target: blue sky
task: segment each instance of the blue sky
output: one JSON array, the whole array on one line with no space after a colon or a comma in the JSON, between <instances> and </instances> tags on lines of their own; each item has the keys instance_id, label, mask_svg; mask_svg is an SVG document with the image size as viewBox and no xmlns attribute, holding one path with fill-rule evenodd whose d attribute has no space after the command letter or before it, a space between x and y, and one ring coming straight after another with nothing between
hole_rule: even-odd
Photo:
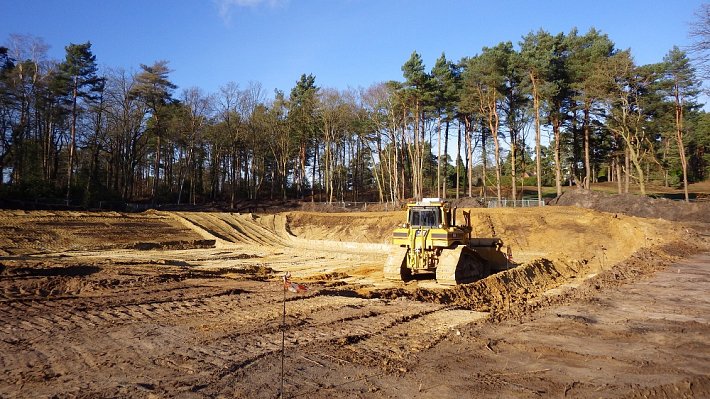
<instances>
[{"instance_id":1,"label":"blue sky","mask_svg":"<svg viewBox=\"0 0 710 399\"><path fill-rule=\"evenodd\" d=\"M429 70L443 51L452 60L476 54L483 47L510 40L516 44L525 33L542 28L555 34L576 27L583 33L593 26L610 36L619 49L631 48L638 64L659 62L673 45L689 45L688 24L703 0L598 0L594 1L554 0L439 1L399 0L35 0L0 0L0 43L5 43L11 33L27 34L43 38L50 45L49 58L62 59L66 44L91 41L99 65L137 70L140 63L151 64L157 60L168 60L172 69L171 78L181 89L196 85L211 94L231 80L245 87L250 80L260 82L268 95L277 89L289 92L302 73L314 73L317 86L343 89L363 87L385 80L402 80L401 66L414 50L420 52Z\"/></svg>"}]
</instances>

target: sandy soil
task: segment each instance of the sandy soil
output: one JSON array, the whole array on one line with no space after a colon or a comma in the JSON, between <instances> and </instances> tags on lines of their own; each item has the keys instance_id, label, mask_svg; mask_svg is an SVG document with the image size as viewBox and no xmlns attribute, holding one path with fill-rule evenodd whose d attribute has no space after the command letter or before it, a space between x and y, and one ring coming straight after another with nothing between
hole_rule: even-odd
<instances>
[{"instance_id":1,"label":"sandy soil","mask_svg":"<svg viewBox=\"0 0 710 399\"><path fill-rule=\"evenodd\" d=\"M708 227L569 207L548 207L541 209L471 209L476 234L501 237L513 252L516 267L469 285L445 289L429 279L396 284L382 280L381 266L388 252L390 230L403 219L403 212L343 213L288 212L273 214L253 214L190 212L149 212L140 214L0 211L0 316L0 397L278 397L281 383L281 346L285 337L285 397L591 397L710 397L710 295L710 265ZM309 288L305 294L286 293L286 329L281 328L284 302L281 276L287 271Z\"/></svg>"}]
</instances>

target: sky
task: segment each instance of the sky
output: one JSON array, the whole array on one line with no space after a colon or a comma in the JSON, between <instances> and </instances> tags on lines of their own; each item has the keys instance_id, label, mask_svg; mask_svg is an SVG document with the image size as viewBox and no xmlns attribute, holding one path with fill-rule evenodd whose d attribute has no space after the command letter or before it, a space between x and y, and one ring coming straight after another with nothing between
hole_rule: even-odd
<instances>
[{"instance_id":1,"label":"sky","mask_svg":"<svg viewBox=\"0 0 710 399\"><path fill-rule=\"evenodd\" d=\"M43 39L50 47L48 55L51 59L63 60L65 45L90 41L99 66L138 71L140 64L151 64L159 60L167 60L171 69L170 79L181 89L199 87L207 93L214 93L230 81L245 87L251 82L259 82L270 97L275 88L289 93L302 74L314 74L317 86L341 89L364 87L383 81L403 80L401 67L414 51L420 53L429 71L443 51L451 61L474 55L485 46L494 46L503 40L518 43L524 34L541 29L554 33L568 32L575 27L582 33L593 27L607 34L620 50L630 48L638 64L659 62L675 44L682 48L690 44L688 29L702 0L498 0L490 1L468 0L68 0L0 0L0 42L7 45L10 34L32 35Z\"/></svg>"}]
</instances>

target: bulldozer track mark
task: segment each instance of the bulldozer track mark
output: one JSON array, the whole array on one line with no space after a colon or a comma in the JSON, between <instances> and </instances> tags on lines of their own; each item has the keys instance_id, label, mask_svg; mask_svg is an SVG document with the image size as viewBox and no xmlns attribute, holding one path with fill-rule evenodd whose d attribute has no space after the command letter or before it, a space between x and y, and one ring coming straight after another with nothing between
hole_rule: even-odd
<instances>
[{"instance_id":1,"label":"bulldozer track mark","mask_svg":"<svg viewBox=\"0 0 710 399\"><path fill-rule=\"evenodd\" d=\"M430 308L411 313L404 313L398 312L397 317L393 319L379 331L374 334L363 334L348 340L347 344L351 346L351 348L357 346L362 343L364 347L379 349L386 349L377 344L373 345L372 341L377 339L386 342L392 334L393 329L403 328L404 330L408 330L412 323L414 321L433 313L440 311L442 307L438 307L434 308ZM364 341L370 341L365 344Z\"/></svg>"},{"instance_id":2,"label":"bulldozer track mark","mask_svg":"<svg viewBox=\"0 0 710 399\"><path fill-rule=\"evenodd\" d=\"M180 215L185 219L216 237L220 238L223 241L231 243L236 243L240 241L236 238L232 232L224 231L224 229L214 223L214 220L209 220L204 217L200 216Z\"/></svg>"},{"instance_id":3,"label":"bulldozer track mark","mask_svg":"<svg viewBox=\"0 0 710 399\"><path fill-rule=\"evenodd\" d=\"M485 217L485 221L488 228L490 229L492 238L493 237L496 237L497 233L492 219L490 215L486 215Z\"/></svg>"},{"instance_id":4,"label":"bulldozer track mark","mask_svg":"<svg viewBox=\"0 0 710 399\"><path fill-rule=\"evenodd\" d=\"M251 323L257 321L263 325L275 325L280 323L282 316L282 308L280 302L274 302L270 307L266 306L262 307L262 311L257 314L246 308L233 309L227 316L227 320L237 320L245 322L233 327L238 330L222 336L229 340L237 339L241 336L257 333L268 332L268 328L258 327ZM360 303L367 300L352 298L327 298L314 296L309 298L299 298L288 301L287 306L287 320L292 323L294 322L302 324L307 323L308 318L314 315L328 314L342 306L353 303Z\"/></svg>"},{"instance_id":5,"label":"bulldozer track mark","mask_svg":"<svg viewBox=\"0 0 710 399\"><path fill-rule=\"evenodd\" d=\"M187 220L191 223L207 232L211 235L223 241L229 242L233 242L233 240L230 240L229 237L222 234L206 226L194 219L185 219Z\"/></svg>"},{"instance_id":6,"label":"bulldozer track mark","mask_svg":"<svg viewBox=\"0 0 710 399\"><path fill-rule=\"evenodd\" d=\"M204 235L216 237L226 243L241 245L256 244L268 247L281 246L291 246L291 243L281 237L273 231L271 231L264 227L247 215L221 214L208 214L180 212L174 214L182 223L188 227L197 227L193 229Z\"/></svg>"},{"instance_id":7,"label":"bulldozer track mark","mask_svg":"<svg viewBox=\"0 0 710 399\"><path fill-rule=\"evenodd\" d=\"M233 216L230 219L232 220L227 220L226 216L220 216L218 219L222 221L231 227L243 234L244 238L266 246L274 246L275 244L284 245L289 245L286 241L272 232L259 225L254 220L246 222L241 218Z\"/></svg>"},{"instance_id":8,"label":"bulldozer track mark","mask_svg":"<svg viewBox=\"0 0 710 399\"><path fill-rule=\"evenodd\" d=\"M348 259L355 255L365 255L369 257L376 253L381 254L387 250L388 246L381 244L367 244L348 242L321 240L311 240L298 237L289 232L287 218L272 216L263 216L256 218L250 214L214 214L179 212L169 214L185 226L193 230L206 239L215 239L218 248L243 247L253 248L255 246L272 253L276 248L286 254L268 254L270 260L279 256L292 261L294 257L303 258L304 251L316 250L321 253L331 254L330 257L344 258Z\"/></svg>"},{"instance_id":9,"label":"bulldozer track mark","mask_svg":"<svg viewBox=\"0 0 710 399\"><path fill-rule=\"evenodd\" d=\"M320 296L291 301L287 304L288 328L286 332L286 348L336 341L351 343L360 341L380 334L396 325L409 322L429 313L438 311L440 307L427 304L408 303L407 305L354 298ZM279 352L281 347L281 331L275 327L279 324L282 310L275 302L272 310L255 315L247 309L235 309L231 314L224 314L216 323L240 323L232 326L243 330L220 336L218 341L214 336L206 336L204 345L199 348L188 348L181 352L184 356L181 362L165 364L177 370L200 370L204 372L215 369L218 379L248 367L259 360ZM347 309L348 313L335 315L334 309ZM271 330L262 328L264 324L274 326Z\"/></svg>"},{"instance_id":10,"label":"bulldozer track mark","mask_svg":"<svg viewBox=\"0 0 710 399\"><path fill-rule=\"evenodd\" d=\"M410 304L406 307L394 306L382 306L381 313L376 311L368 312L361 308L352 308L357 313L337 321L320 319L315 323L303 322L295 326L289 324L285 338L287 348L306 345L310 346L325 342L351 345L373 336L380 334L396 325L407 322L437 310L441 307L422 304ZM239 352L231 354L238 359L230 369L234 371L247 366L258 360L281 350L281 332L264 332L260 331L243 334L230 335L228 340L232 348L240 348ZM323 311L327 311L324 306Z\"/></svg>"},{"instance_id":11,"label":"bulldozer track mark","mask_svg":"<svg viewBox=\"0 0 710 399\"><path fill-rule=\"evenodd\" d=\"M183 318L199 314L220 315L230 312L230 306L234 300L232 290L224 292L218 292L207 298L193 298L178 300L153 300L140 303L115 304L82 310L77 309L66 304L54 304L57 306L50 307L43 303L25 303L19 302L9 303L10 307L16 309L0 328L0 334L12 335L14 331L18 329L30 333L36 333L40 335L54 331L70 331L78 329L93 328L107 324L113 326L129 323L139 323L146 320L158 321L164 319ZM266 298L254 294L251 301L264 304Z\"/></svg>"},{"instance_id":12,"label":"bulldozer track mark","mask_svg":"<svg viewBox=\"0 0 710 399\"><path fill-rule=\"evenodd\" d=\"M368 350L382 356L394 356L400 359L405 358L407 354L427 349L437 344L457 327L479 319L484 316L479 313L465 310L437 309L417 316L400 323L394 325L382 334L370 337L366 341L359 343L358 350ZM400 342L406 336L406 346L393 346L391 342Z\"/></svg>"}]
</instances>

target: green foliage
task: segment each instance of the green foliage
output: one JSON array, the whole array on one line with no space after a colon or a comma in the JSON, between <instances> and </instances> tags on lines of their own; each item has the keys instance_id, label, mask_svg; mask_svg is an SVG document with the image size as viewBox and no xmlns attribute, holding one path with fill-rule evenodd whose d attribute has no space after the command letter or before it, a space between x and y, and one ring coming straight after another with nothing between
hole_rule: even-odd
<instances>
[{"instance_id":1,"label":"green foliage","mask_svg":"<svg viewBox=\"0 0 710 399\"><path fill-rule=\"evenodd\" d=\"M409 59L405 62L401 68L407 87L421 91L426 90L429 83L429 77L425 71L425 67L421 57L415 50L411 55Z\"/></svg>"},{"instance_id":2,"label":"green foliage","mask_svg":"<svg viewBox=\"0 0 710 399\"><path fill-rule=\"evenodd\" d=\"M56 78L57 89L68 96L90 100L95 100L98 92L102 91L104 86L104 79L97 75L98 67L96 61L96 57L91 50L91 43L87 42L83 44L71 44L65 47L66 53L66 58L59 66Z\"/></svg>"},{"instance_id":3,"label":"green foliage","mask_svg":"<svg viewBox=\"0 0 710 399\"><path fill-rule=\"evenodd\" d=\"M136 82L130 92L131 96L139 99L143 102L155 113L159 112L160 108L170 103L172 99L172 91L178 87L167 78L171 71L168 66L168 61L160 60L149 66L144 64L140 65L141 71L136 77Z\"/></svg>"},{"instance_id":4,"label":"green foliage","mask_svg":"<svg viewBox=\"0 0 710 399\"><path fill-rule=\"evenodd\" d=\"M431 80L433 103L434 107L440 114L446 112L450 117L454 106L459 98L459 77L460 71L456 64L447 60L445 54L443 53L437 60L431 72Z\"/></svg>"},{"instance_id":5,"label":"green foliage","mask_svg":"<svg viewBox=\"0 0 710 399\"><path fill-rule=\"evenodd\" d=\"M686 137L687 143L687 151L689 155L689 180L696 182L707 180L710 176L710 114L704 111L693 111L689 117L687 125L688 133Z\"/></svg>"}]
</instances>

